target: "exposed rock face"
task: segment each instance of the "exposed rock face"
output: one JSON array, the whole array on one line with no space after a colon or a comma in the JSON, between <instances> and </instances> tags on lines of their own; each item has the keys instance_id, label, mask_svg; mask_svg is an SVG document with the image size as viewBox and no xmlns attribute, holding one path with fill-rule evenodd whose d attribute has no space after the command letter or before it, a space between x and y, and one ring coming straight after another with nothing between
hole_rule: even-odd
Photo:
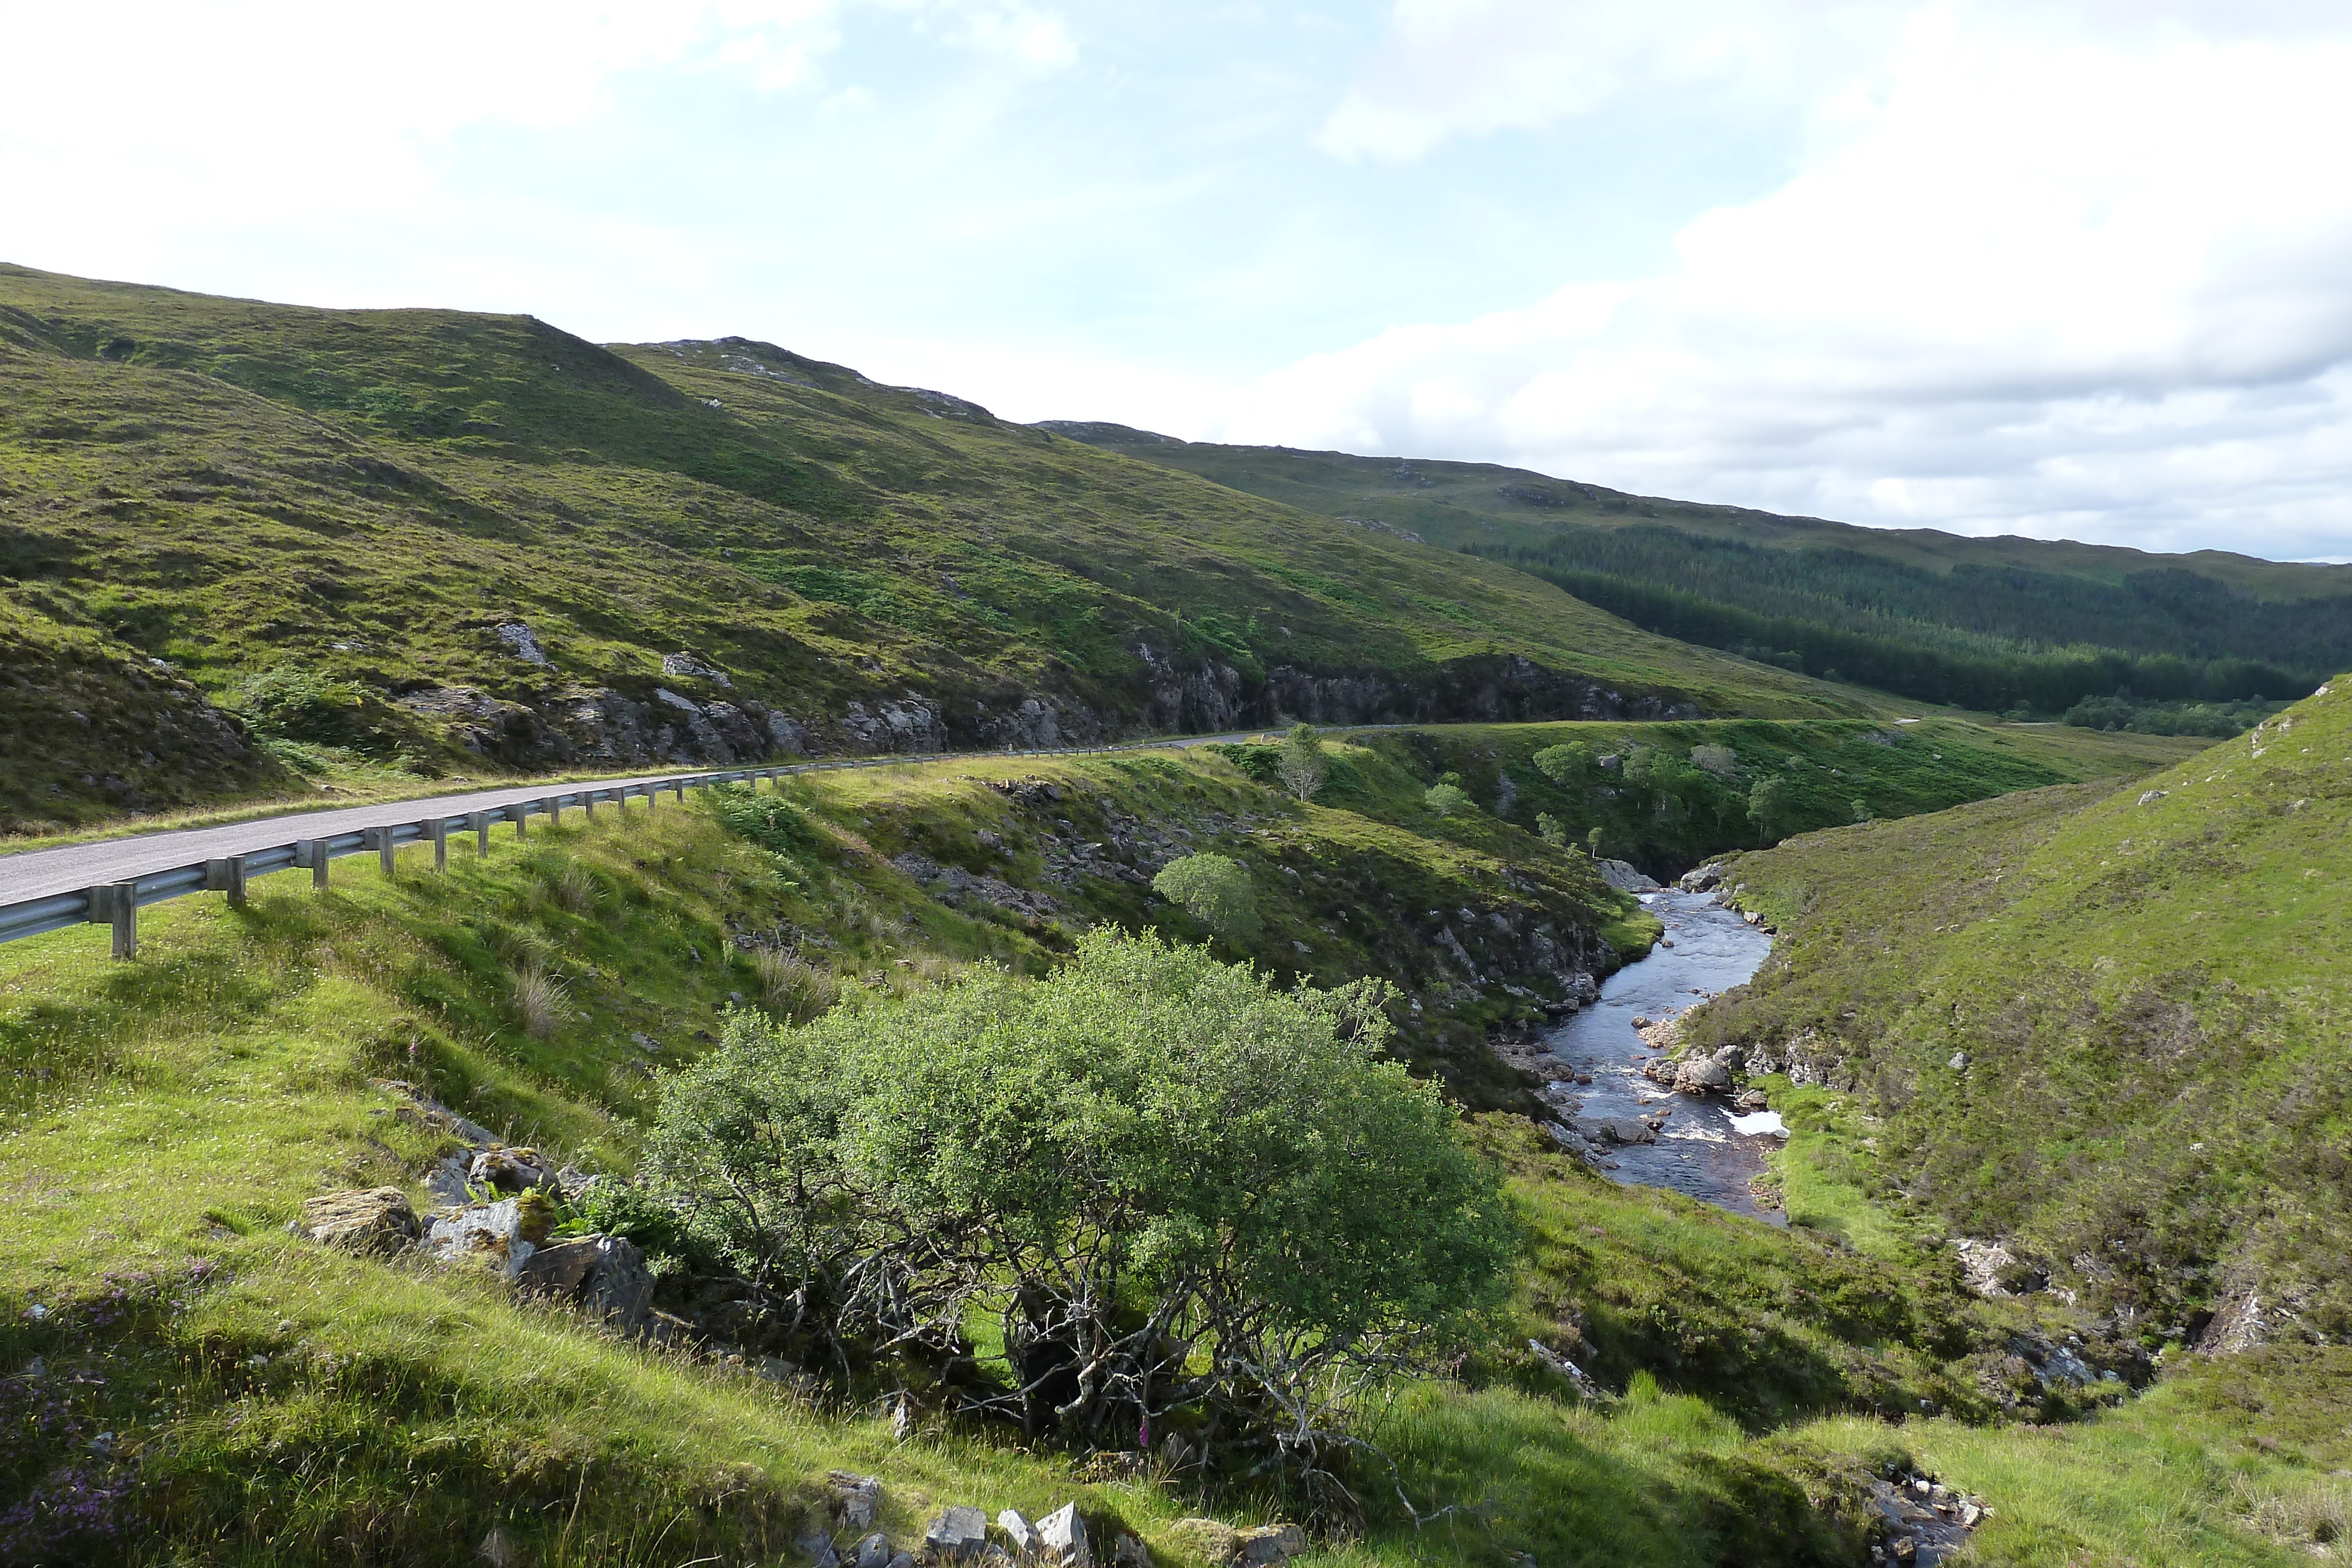
<instances>
[{"instance_id":1,"label":"exposed rock face","mask_svg":"<svg viewBox=\"0 0 2352 1568\"><path fill-rule=\"evenodd\" d=\"M304 1201L300 1226L312 1241L364 1255L387 1256L403 1250L418 1240L419 1222L404 1194L397 1187L383 1187L331 1193Z\"/></svg>"},{"instance_id":2,"label":"exposed rock face","mask_svg":"<svg viewBox=\"0 0 2352 1568\"><path fill-rule=\"evenodd\" d=\"M1622 892L1645 893L1661 891L1661 885L1629 862L1619 860L1602 860L1597 863L1602 878L1612 887Z\"/></svg>"}]
</instances>

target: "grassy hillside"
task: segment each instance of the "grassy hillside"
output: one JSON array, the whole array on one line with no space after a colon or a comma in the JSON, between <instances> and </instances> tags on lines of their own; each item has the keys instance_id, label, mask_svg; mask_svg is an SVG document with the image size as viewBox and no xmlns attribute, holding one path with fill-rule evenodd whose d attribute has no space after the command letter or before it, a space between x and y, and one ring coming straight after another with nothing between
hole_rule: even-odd
<instances>
[{"instance_id":1,"label":"grassy hillside","mask_svg":"<svg viewBox=\"0 0 2352 1568\"><path fill-rule=\"evenodd\" d=\"M1701 1013L1691 1033L1702 1049L1738 1043L1753 1061L1834 1090L1846 1113L1822 1119L1809 1174L1833 1209L1839 1191L1881 1198L1922 1228L2008 1240L2011 1288L2063 1292L2157 1345L2334 1340L2352 1328L2352 1193L2342 1155L2347 1089L2346 835L2352 823L2352 694L2340 680L2252 733L2119 789L2088 786L2021 793L1933 815L1811 835L1733 863L1738 898L1780 927L1781 946L1753 985Z\"/></svg>"},{"instance_id":2,"label":"grassy hillside","mask_svg":"<svg viewBox=\"0 0 2352 1568\"><path fill-rule=\"evenodd\" d=\"M1250 868L1267 924L1247 952L1318 979L1392 972L1428 1007L1412 1049L1441 1071L1517 980L1505 926L1541 920L1587 955L1623 910L1576 862L1491 821L1406 822L1386 758L1339 752L1366 782L1365 809L1297 805L1213 757L1121 758L1013 768L952 764L814 780L792 792L820 833L778 849L752 795L499 840L487 861L458 846L447 877L344 862L325 896L294 875L264 879L241 915L208 898L158 907L136 965L110 965L92 934L68 931L0 949L0 1161L24 1174L0 1252L0 1531L39 1561L466 1562L495 1529L525 1561L572 1563L792 1563L832 1467L881 1475L887 1528L904 1540L948 1503L1043 1510L1076 1497L1097 1531L1137 1530L1163 1563L1206 1568L1179 1517L1282 1518L1297 1504L1245 1479L1174 1480L928 1416L902 1444L881 1416L717 1355L625 1344L470 1273L324 1252L282 1229L314 1192L386 1181L410 1188L453 1143L377 1081L415 1082L467 1115L593 1171L626 1172L657 1072L702 1051L730 1005L803 1013L814 972L847 996L950 985L962 964L1048 965L1081 923L1119 917L1188 928L1126 875L1162 839L1229 852ZM1487 1114L1471 1134L1505 1174L1529 1241L1510 1307L1454 1379L1409 1386L1369 1426L1414 1507L1458 1511L1417 1527L1380 1475L1359 1540L1318 1543L1313 1562L1363 1565L1830 1563L1867 1562L1872 1487L1920 1464L1992 1502L1982 1561L2283 1563L2328 1521L2336 1442L2312 1396L2344 1373L2323 1359L2187 1376L2074 1427L2001 1425L2010 1347L2076 1322L2047 1297L1986 1303L1964 1293L1948 1265L1880 1257L1600 1178L1515 1116ZM1410 922L1455 904L1474 908L1484 988L1446 981ZM1054 900L1049 908L958 891L947 867ZM1577 1360L1602 1391L1580 1397L1545 1357ZM524 975L554 981L552 1009L528 1000Z\"/></svg>"},{"instance_id":3,"label":"grassy hillside","mask_svg":"<svg viewBox=\"0 0 2352 1568\"><path fill-rule=\"evenodd\" d=\"M2097 727L2221 735L2253 722L2225 705L2259 695L2276 702L2352 661L2352 567L2271 562L2214 550L2173 557L2065 541L1966 538L1927 529L1886 530L1632 495L1496 465L1183 443L1117 425L1051 422L1044 428L1296 507L1518 566L1655 632L1822 675L1988 711L2026 706L2054 714L2089 698L2126 697L2125 708L2081 715Z\"/></svg>"},{"instance_id":4,"label":"grassy hillside","mask_svg":"<svg viewBox=\"0 0 2352 1568\"><path fill-rule=\"evenodd\" d=\"M832 750L927 750L1275 722L1650 716L1673 711L1801 716L1875 712L1872 698L1642 632L1519 571L1364 530L992 418L976 406L739 340L601 349L528 318L286 308L0 267L0 622L11 642L9 702L31 714L75 683L67 643L224 709L265 760L235 776L140 743L136 727L0 727L0 827L78 821L131 804L173 805L363 765L415 775Z\"/></svg>"}]
</instances>

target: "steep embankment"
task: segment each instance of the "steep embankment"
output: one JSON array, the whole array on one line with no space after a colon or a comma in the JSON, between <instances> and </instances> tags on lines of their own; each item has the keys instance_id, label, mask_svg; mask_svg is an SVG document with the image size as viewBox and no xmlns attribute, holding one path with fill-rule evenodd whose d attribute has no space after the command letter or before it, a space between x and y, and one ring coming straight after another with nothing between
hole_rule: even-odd
<instances>
[{"instance_id":1,"label":"steep embankment","mask_svg":"<svg viewBox=\"0 0 2352 1568\"><path fill-rule=\"evenodd\" d=\"M2165 733L2226 735L2245 726L2243 699L2302 691L2352 657L2352 567L2268 561L2214 550L2174 557L2069 541L1970 538L1928 529L1881 529L1635 495L1497 465L1182 442L1119 425L1055 421L1041 428L1311 511L1517 565L1659 633L1930 701L2003 712L2022 704L2051 714L2099 698L2098 726L2135 723Z\"/></svg>"},{"instance_id":2,"label":"steep embankment","mask_svg":"<svg viewBox=\"0 0 2352 1568\"><path fill-rule=\"evenodd\" d=\"M1328 721L1872 713L1874 699L1647 634L1513 570L1363 530L993 418L978 406L740 340L601 349L528 318L283 308L0 267L0 606L32 628L66 628L116 659L194 683L289 766L312 771L367 761L415 772L695 760L844 749L919 751L1261 725L1285 716ZM29 780L18 759L48 738L1 729L0 827L220 796L253 782L96 733L88 768ZM72 682L44 631L12 657L11 681L36 695Z\"/></svg>"},{"instance_id":3,"label":"steep embankment","mask_svg":"<svg viewBox=\"0 0 2352 1568\"><path fill-rule=\"evenodd\" d=\"M1862 1119L1813 1145L1829 1176L1937 1226L2006 1243L2006 1255L1981 1253L1980 1274L2000 1289L2060 1292L2154 1346L2194 1342L2229 1349L2273 1337L2328 1342L2352 1331L2352 1187L2344 1154L2352 1054L2347 1046L2347 829L2352 829L2352 692L2341 679L2255 731L2120 790L2086 786L2016 795L1910 820L1816 834L1736 860L1726 874L1738 900L1780 928L1780 950L1751 986L1703 1010L1686 1031L1695 1045L1841 1092Z\"/></svg>"}]
</instances>

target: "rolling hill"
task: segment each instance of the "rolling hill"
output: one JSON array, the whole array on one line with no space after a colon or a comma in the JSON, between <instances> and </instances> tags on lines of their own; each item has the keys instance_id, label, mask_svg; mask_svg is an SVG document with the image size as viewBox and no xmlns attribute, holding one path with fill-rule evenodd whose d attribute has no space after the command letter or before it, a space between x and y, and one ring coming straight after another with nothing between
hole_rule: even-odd
<instances>
[{"instance_id":1,"label":"rolling hill","mask_svg":"<svg viewBox=\"0 0 2352 1568\"><path fill-rule=\"evenodd\" d=\"M1980 710L2059 712L2089 698L2133 706L2289 698L2352 663L2352 567L2280 562L2210 550L2176 557L2066 541L1969 538L1927 529L1883 529L1633 495L1505 466L1184 442L1114 424L1049 421L1040 428L1372 529L1517 565L1652 631L1796 669ZM2244 727L2230 715L2172 716L2174 728L2221 735ZM2114 727L2130 715L2092 714Z\"/></svg>"},{"instance_id":2,"label":"rolling hill","mask_svg":"<svg viewBox=\"0 0 2352 1568\"><path fill-rule=\"evenodd\" d=\"M853 371L741 340L600 348L526 317L301 308L0 267L0 633L11 680L0 691L0 818L19 827L256 789L341 755L420 771L593 766L833 750L933 750L1313 720L1864 715L1878 699L1644 632L1513 568L1368 530L1015 424L947 393L879 386Z\"/></svg>"}]
</instances>

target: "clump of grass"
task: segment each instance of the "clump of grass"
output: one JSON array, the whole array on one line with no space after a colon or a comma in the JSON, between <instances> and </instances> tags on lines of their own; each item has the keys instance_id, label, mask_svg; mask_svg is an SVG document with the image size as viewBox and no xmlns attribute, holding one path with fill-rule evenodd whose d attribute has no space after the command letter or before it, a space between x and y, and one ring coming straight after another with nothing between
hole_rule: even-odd
<instances>
[{"instance_id":1,"label":"clump of grass","mask_svg":"<svg viewBox=\"0 0 2352 1568\"><path fill-rule=\"evenodd\" d=\"M593 914L601 901L603 890L594 875L583 866L574 863L566 866L554 880L553 890L558 902L574 914L584 915Z\"/></svg>"},{"instance_id":2,"label":"clump of grass","mask_svg":"<svg viewBox=\"0 0 2352 1568\"><path fill-rule=\"evenodd\" d=\"M561 980L537 966L527 966L517 971L511 985L515 1009L527 1033L538 1040L549 1039L568 1013L569 992Z\"/></svg>"},{"instance_id":3,"label":"clump of grass","mask_svg":"<svg viewBox=\"0 0 2352 1568\"><path fill-rule=\"evenodd\" d=\"M2240 1506L2252 1529L2282 1543L2324 1555L2337 1555L2352 1537L2352 1487L2335 1478L2313 1478L2282 1484L2242 1479L2237 1485Z\"/></svg>"},{"instance_id":4,"label":"clump of grass","mask_svg":"<svg viewBox=\"0 0 2352 1568\"><path fill-rule=\"evenodd\" d=\"M794 955L776 950L761 950L752 958L769 1008L779 1016L795 1022L808 1021L828 1011L838 998L839 986L831 971L820 969Z\"/></svg>"}]
</instances>

